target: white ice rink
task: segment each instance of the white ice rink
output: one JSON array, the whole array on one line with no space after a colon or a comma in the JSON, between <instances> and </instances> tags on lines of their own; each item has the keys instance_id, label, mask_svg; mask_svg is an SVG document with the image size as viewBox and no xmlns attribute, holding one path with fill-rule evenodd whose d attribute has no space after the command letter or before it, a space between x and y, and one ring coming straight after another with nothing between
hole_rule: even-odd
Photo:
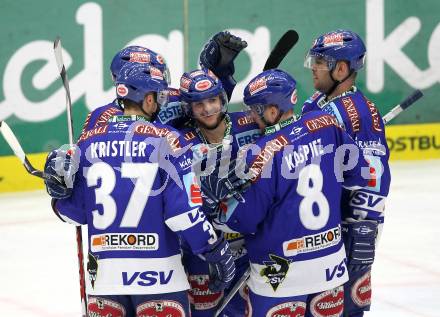
<instances>
[{"instance_id":1,"label":"white ice rink","mask_svg":"<svg viewBox=\"0 0 440 317\"><path fill-rule=\"evenodd\" d=\"M392 163L392 184L386 211L386 221L373 272L373 300L372 311L365 315L369 317L429 317L440 316L440 250L437 240L440 235L440 210L439 206L440 194L440 160L431 161ZM80 317L80 306L75 235L74 227L60 222L51 210L48 196L42 191L16 194L4 194L0 196L0 316L53 317Z\"/></svg>"}]
</instances>

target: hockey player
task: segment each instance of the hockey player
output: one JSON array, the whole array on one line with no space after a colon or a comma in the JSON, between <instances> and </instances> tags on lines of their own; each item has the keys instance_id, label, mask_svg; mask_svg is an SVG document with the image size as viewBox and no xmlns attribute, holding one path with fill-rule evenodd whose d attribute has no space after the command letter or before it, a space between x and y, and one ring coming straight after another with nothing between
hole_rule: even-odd
<instances>
[{"instance_id":1,"label":"hockey player","mask_svg":"<svg viewBox=\"0 0 440 317\"><path fill-rule=\"evenodd\" d=\"M228 286L234 275L234 265L228 243L217 236L210 223L199 209L200 205L192 193L193 175L190 169L191 154L183 149L184 142L176 131L167 126L151 122L158 110L157 96L167 85L162 72L150 65L124 65L116 79L116 89L118 100L123 106L124 114L111 117L108 123L83 133L79 139L77 153L81 153L78 172L74 176L74 187L70 189L60 184L47 181L46 186L52 197L59 198L53 206L61 218L76 225L87 224L89 236L88 287L89 298L88 309L90 316L190 316L187 292L189 285L181 261L181 254L178 236L184 239L193 252L212 265L210 289L219 291ZM49 154L45 167L45 173L66 178L64 167L71 167L76 163L71 159L78 156L68 154L64 159L57 150ZM70 190L64 200L62 194Z\"/></svg>"},{"instance_id":2,"label":"hockey player","mask_svg":"<svg viewBox=\"0 0 440 317\"><path fill-rule=\"evenodd\" d=\"M185 140L192 143L193 161L193 169L199 174L207 169L210 163L214 164L217 159L229 160L235 158L239 148L244 145L253 141L261 135L257 126L244 112L227 113L227 96L219 79L209 70L195 70L188 73L184 73L181 78L180 87L183 108L188 117L192 118L188 128L181 130ZM222 299L229 291L213 293L206 288L209 282L209 267L202 261L187 251L185 257L185 266L188 272L191 285L190 293L192 304L192 317L204 316L208 317L213 315ZM228 233L224 235L231 245L237 269L236 280L238 280L249 265L243 238L239 233ZM224 311L224 316L244 316L245 302L241 294L236 294Z\"/></svg>"},{"instance_id":3,"label":"hockey player","mask_svg":"<svg viewBox=\"0 0 440 317\"><path fill-rule=\"evenodd\" d=\"M114 82L120 70L125 64L130 63L149 64L159 69L163 73L168 84L170 83L170 77L168 68L164 59L161 55L147 48L139 46L128 46L117 53L112 60L110 68L113 83ZM98 126L106 124L108 120L111 116L123 113L123 109L115 98L111 103L99 107L95 109L87 115L85 122L83 126L82 133ZM178 98L176 98L176 90L172 88L167 88L165 97L171 94L171 103L165 103L165 100L159 100L164 105L161 108L162 113L158 114L159 123L172 125L179 124L182 119L180 104L178 104Z\"/></svg>"},{"instance_id":4,"label":"hockey player","mask_svg":"<svg viewBox=\"0 0 440 317\"><path fill-rule=\"evenodd\" d=\"M311 112L296 120L292 108L297 100L295 79L281 70L269 70L258 75L246 87L244 93L244 103L249 106L256 121L264 131L264 136L246 150L259 149L256 155L248 154L246 161L249 171L236 169L236 174L247 173L253 183L242 195L241 201L231 197L223 207L217 222L226 230L231 229L244 234L251 265L251 272L248 284L250 291L248 316L258 317L275 316L341 316L343 309L343 283L348 280L345 251L341 237L341 216L340 201L343 187L365 186L367 180L361 177L362 168L366 168L367 164L361 156L357 162L358 148L348 134L342 130L332 116L320 111ZM214 174L202 177L202 189L222 200L231 188L219 186ZM344 148L351 149L347 160Z\"/></svg>"},{"instance_id":5,"label":"hockey player","mask_svg":"<svg viewBox=\"0 0 440 317\"><path fill-rule=\"evenodd\" d=\"M362 151L369 162L373 177L366 187L359 190L344 192L343 207L344 214L343 237L347 249L348 265L350 280L345 286L345 316L363 316L363 311L370 310L371 296L371 266L374 260L376 241L384 221L384 208L390 185L389 152L386 141L383 121L376 107L356 86L355 81L357 73L364 65L366 49L362 40L356 33L346 30L337 30L319 36L312 45L305 60L305 66L311 68L314 86L318 91L304 103L302 112L306 113L312 110L321 110L334 116L337 121L355 141Z\"/></svg>"},{"instance_id":6,"label":"hockey player","mask_svg":"<svg viewBox=\"0 0 440 317\"><path fill-rule=\"evenodd\" d=\"M224 31L218 33L209 40L202 51L200 57L200 61L203 66L212 70L219 76L221 81L225 83L225 90L229 99L231 95L236 83L233 77L235 71L233 61L241 50L247 46L246 42L228 32ZM114 57L111 63L110 68L112 79L114 81L122 66L128 63L133 63L150 64L159 69L163 72L168 84L170 84L170 74L164 58L159 54L149 49L139 46L128 46L117 53ZM157 121L160 123L170 125L176 128L181 128L188 119L183 114L180 104L180 100L177 89L169 87L166 94L169 98L168 102L163 104L157 116ZM113 115L122 113L122 108L116 100L104 106L99 107L89 113L83 127L83 131L92 129L95 127L106 123L109 118Z\"/></svg>"}]
</instances>

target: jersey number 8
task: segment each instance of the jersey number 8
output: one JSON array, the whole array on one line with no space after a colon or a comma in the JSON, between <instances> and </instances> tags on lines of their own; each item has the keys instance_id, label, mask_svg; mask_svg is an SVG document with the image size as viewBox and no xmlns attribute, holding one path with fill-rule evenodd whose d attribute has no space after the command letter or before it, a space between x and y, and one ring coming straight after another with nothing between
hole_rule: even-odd
<instances>
[{"instance_id":1,"label":"jersey number 8","mask_svg":"<svg viewBox=\"0 0 440 317\"><path fill-rule=\"evenodd\" d=\"M318 165L312 164L303 168L299 173L298 178L297 193L304 197L299 204L299 213L300 219L305 228L312 230L318 230L324 227L328 221L330 213L328 201L322 192L323 182L323 175ZM319 212L316 216L312 210L314 204L318 205Z\"/></svg>"}]
</instances>

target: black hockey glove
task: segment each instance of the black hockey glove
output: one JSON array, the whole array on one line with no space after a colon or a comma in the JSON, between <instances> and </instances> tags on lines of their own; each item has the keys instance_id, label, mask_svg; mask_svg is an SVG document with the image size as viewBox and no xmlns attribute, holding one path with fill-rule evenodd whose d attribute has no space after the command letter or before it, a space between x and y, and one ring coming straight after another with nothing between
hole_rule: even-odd
<instances>
[{"instance_id":1,"label":"black hockey glove","mask_svg":"<svg viewBox=\"0 0 440 317\"><path fill-rule=\"evenodd\" d=\"M348 221L342 222L342 236L345 246L348 263L347 267L349 272L354 272L366 269L373 264L375 255L375 244L378 231L378 225L377 221L371 220L353 220L349 222Z\"/></svg>"},{"instance_id":2,"label":"black hockey glove","mask_svg":"<svg viewBox=\"0 0 440 317\"><path fill-rule=\"evenodd\" d=\"M219 239L211 250L201 255L209 264L210 271L208 288L213 292L219 292L223 290L228 287L231 283L235 275L235 265L229 245L227 241L223 238L219 238Z\"/></svg>"},{"instance_id":3,"label":"black hockey glove","mask_svg":"<svg viewBox=\"0 0 440 317\"><path fill-rule=\"evenodd\" d=\"M202 67L207 68L214 72L214 74L220 78L225 78L234 75L235 69L233 61L240 52L242 50L247 47L247 42L238 37L233 35L227 31L223 31L214 35L205 45L200 54L199 62Z\"/></svg>"}]
</instances>

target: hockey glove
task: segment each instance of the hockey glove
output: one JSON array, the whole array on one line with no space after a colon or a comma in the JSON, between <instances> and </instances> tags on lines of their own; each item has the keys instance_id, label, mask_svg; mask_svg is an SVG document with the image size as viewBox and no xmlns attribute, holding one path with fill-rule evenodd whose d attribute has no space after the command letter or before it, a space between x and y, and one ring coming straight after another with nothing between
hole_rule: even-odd
<instances>
[{"instance_id":1,"label":"hockey glove","mask_svg":"<svg viewBox=\"0 0 440 317\"><path fill-rule=\"evenodd\" d=\"M348 263L348 268L349 272L354 272L359 271L371 266L373 264L375 255L375 242L378 230L378 223L373 220L364 220L358 221L351 218L350 221L342 222L342 235L346 251Z\"/></svg>"},{"instance_id":2,"label":"hockey glove","mask_svg":"<svg viewBox=\"0 0 440 317\"><path fill-rule=\"evenodd\" d=\"M199 62L202 67L207 68L214 72L214 74L220 78L224 78L234 75L235 70L233 61L240 52L242 50L247 47L247 42L242 40L241 38L233 35L227 31L223 31L214 35L205 45L200 54Z\"/></svg>"},{"instance_id":3,"label":"hockey glove","mask_svg":"<svg viewBox=\"0 0 440 317\"><path fill-rule=\"evenodd\" d=\"M245 191L250 185L250 180L243 176L247 169L247 165L242 161L232 160L229 165L226 175L222 175L221 170L222 166L218 163L215 170L209 175L201 175L200 178L202 192L205 196L204 203L205 207L213 209L217 208L219 204L222 200L226 200L233 197L240 202L244 202L244 197L240 194ZM240 170L243 174L239 173Z\"/></svg>"},{"instance_id":4,"label":"hockey glove","mask_svg":"<svg viewBox=\"0 0 440 317\"><path fill-rule=\"evenodd\" d=\"M234 277L235 273L235 265L229 245L227 241L223 238L219 239L211 250L201 255L204 260L209 263L210 273L210 281L208 287L213 292L219 292L227 288L231 283Z\"/></svg>"},{"instance_id":5,"label":"hockey glove","mask_svg":"<svg viewBox=\"0 0 440 317\"><path fill-rule=\"evenodd\" d=\"M45 179L46 190L51 197L55 199L64 199L71 196L76 173L79 167L79 149L75 146L71 147L62 146L61 148L51 151L47 157L44 169L44 173L51 175L60 180L59 182L51 180Z\"/></svg>"}]
</instances>

